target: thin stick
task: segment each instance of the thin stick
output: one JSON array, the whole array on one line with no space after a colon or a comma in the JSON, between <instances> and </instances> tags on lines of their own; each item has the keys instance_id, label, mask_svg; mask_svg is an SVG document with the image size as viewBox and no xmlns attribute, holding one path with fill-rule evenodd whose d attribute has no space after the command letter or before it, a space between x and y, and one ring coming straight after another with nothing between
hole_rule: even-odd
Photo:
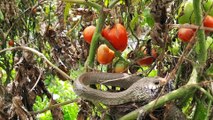
<instances>
[{"instance_id":1,"label":"thin stick","mask_svg":"<svg viewBox=\"0 0 213 120\"><path fill-rule=\"evenodd\" d=\"M41 77L43 72L40 71L39 76L37 79L36 83L34 85L30 90L28 93L30 93L33 89L34 91L34 89L37 85Z\"/></svg>"},{"instance_id":2,"label":"thin stick","mask_svg":"<svg viewBox=\"0 0 213 120\"><path fill-rule=\"evenodd\" d=\"M209 31L213 31L213 28L201 26L200 27L196 25L186 24L168 24L169 28L185 28L198 29L199 28L200 29Z\"/></svg>"}]
</instances>

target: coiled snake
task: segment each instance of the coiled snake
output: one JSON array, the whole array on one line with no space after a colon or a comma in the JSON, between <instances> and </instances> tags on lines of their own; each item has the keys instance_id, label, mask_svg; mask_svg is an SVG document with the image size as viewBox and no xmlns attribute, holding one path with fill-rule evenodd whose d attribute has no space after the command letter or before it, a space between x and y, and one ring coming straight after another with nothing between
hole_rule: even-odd
<instances>
[{"instance_id":1,"label":"coiled snake","mask_svg":"<svg viewBox=\"0 0 213 120\"><path fill-rule=\"evenodd\" d=\"M159 92L160 89L163 84L162 78L158 77L150 78L147 77L143 78L140 77L135 75L130 76L130 75L123 73L102 73L88 72L81 75L80 76L74 83L74 90L77 95L84 99L91 101L102 102L103 104L110 105L118 105L130 102L148 102L155 98ZM103 91L91 88L92 87L89 86L93 84L100 84L112 86L118 86L122 88L127 89L126 90L119 92L115 92Z\"/></svg>"}]
</instances>

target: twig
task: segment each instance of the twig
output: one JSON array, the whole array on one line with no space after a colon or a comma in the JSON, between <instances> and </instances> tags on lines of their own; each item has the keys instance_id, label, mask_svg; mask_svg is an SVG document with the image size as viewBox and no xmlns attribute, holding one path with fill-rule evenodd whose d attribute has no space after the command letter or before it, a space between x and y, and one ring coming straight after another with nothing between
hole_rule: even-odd
<instances>
[{"instance_id":1,"label":"twig","mask_svg":"<svg viewBox=\"0 0 213 120\"><path fill-rule=\"evenodd\" d=\"M32 115L34 115L45 112L54 108L58 108L57 107L66 105L72 103L77 102L80 100L78 99L73 99L75 100L71 100L60 103L49 106L41 110L37 111L34 111L28 112Z\"/></svg>"},{"instance_id":2,"label":"twig","mask_svg":"<svg viewBox=\"0 0 213 120\"><path fill-rule=\"evenodd\" d=\"M43 71L40 71L39 75L36 82L33 87L32 87L28 93L30 93L33 89L34 91L34 89L37 85L40 80L40 79L42 75Z\"/></svg>"},{"instance_id":3,"label":"twig","mask_svg":"<svg viewBox=\"0 0 213 120\"><path fill-rule=\"evenodd\" d=\"M70 80L73 84L73 79L63 71L56 66L47 59L44 55L45 54L43 54L36 50L32 48L24 46L16 46L18 47L13 47L4 49L0 51L0 54L7 51L18 50L19 49L23 50L27 50L37 55L43 59L60 74L68 80Z\"/></svg>"},{"instance_id":4,"label":"twig","mask_svg":"<svg viewBox=\"0 0 213 120\"><path fill-rule=\"evenodd\" d=\"M169 28L185 28L198 29L198 28L203 30L212 31L213 31L213 28L208 27L200 26L189 24L168 24Z\"/></svg>"}]
</instances>

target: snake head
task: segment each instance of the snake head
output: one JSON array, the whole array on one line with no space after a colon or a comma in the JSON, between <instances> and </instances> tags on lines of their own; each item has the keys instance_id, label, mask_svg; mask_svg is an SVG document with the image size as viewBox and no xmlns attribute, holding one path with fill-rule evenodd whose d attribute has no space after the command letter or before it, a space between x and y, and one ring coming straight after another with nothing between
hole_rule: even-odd
<instances>
[{"instance_id":1,"label":"snake head","mask_svg":"<svg viewBox=\"0 0 213 120\"><path fill-rule=\"evenodd\" d=\"M144 78L143 78L134 83L130 88L131 89L135 88L134 89L134 92L131 93L134 95L132 95L136 101L134 102L145 101L143 102L148 102L154 99L158 96L159 93L160 95L160 91L163 86L164 84L165 86L165 79L160 77L155 77L153 78L146 77Z\"/></svg>"}]
</instances>

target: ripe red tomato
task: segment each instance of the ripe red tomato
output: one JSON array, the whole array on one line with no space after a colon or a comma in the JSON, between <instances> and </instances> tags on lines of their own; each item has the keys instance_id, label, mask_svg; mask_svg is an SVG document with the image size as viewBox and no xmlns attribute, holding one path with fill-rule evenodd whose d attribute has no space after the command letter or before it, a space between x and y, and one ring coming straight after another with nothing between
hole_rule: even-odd
<instances>
[{"instance_id":1,"label":"ripe red tomato","mask_svg":"<svg viewBox=\"0 0 213 120\"><path fill-rule=\"evenodd\" d=\"M108 63L112 62L112 61L114 57L114 50L113 52L110 48L109 49L107 45L103 44L99 46L97 50L97 61L101 64L110 64Z\"/></svg>"},{"instance_id":2,"label":"ripe red tomato","mask_svg":"<svg viewBox=\"0 0 213 120\"><path fill-rule=\"evenodd\" d=\"M184 42L189 42L192 37L193 37L195 31L193 29L187 28L180 28L178 31L178 38L182 40Z\"/></svg>"},{"instance_id":3,"label":"ripe red tomato","mask_svg":"<svg viewBox=\"0 0 213 120\"><path fill-rule=\"evenodd\" d=\"M13 47L14 45L14 40L9 40L8 43L9 46Z\"/></svg>"},{"instance_id":4,"label":"ripe red tomato","mask_svg":"<svg viewBox=\"0 0 213 120\"><path fill-rule=\"evenodd\" d=\"M115 24L111 29L108 25L107 27L103 29L102 34L102 36L106 38L112 45L115 49L120 51L124 51L127 46L128 39L127 32L124 26L118 23L119 24Z\"/></svg>"},{"instance_id":5,"label":"ripe red tomato","mask_svg":"<svg viewBox=\"0 0 213 120\"><path fill-rule=\"evenodd\" d=\"M151 65L154 61L155 60L154 57L150 56L147 56L142 58L138 60L137 59L137 63L142 66L147 66Z\"/></svg>"},{"instance_id":6,"label":"ripe red tomato","mask_svg":"<svg viewBox=\"0 0 213 120\"><path fill-rule=\"evenodd\" d=\"M83 32L83 36L85 41L90 44L94 33L96 28L95 26L89 26L85 28Z\"/></svg>"},{"instance_id":7,"label":"ripe red tomato","mask_svg":"<svg viewBox=\"0 0 213 120\"><path fill-rule=\"evenodd\" d=\"M213 28L213 17L208 15L204 18L204 19L203 23L205 27L209 27Z\"/></svg>"},{"instance_id":8,"label":"ripe red tomato","mask_svg":"<svg viewBox=\"0 0 213 120\"><path fill-rule=\"evenodd\" d=\"M154 48L153 50L152 48L151 55L148 55L147 53L147 49L146 51L144 46L141 50L144 54L144 57L141 58L137 60L137 63L142 66L149 66L150 65L154 62L157 57L157 53Z\"/></svg>"}]
</instances>

